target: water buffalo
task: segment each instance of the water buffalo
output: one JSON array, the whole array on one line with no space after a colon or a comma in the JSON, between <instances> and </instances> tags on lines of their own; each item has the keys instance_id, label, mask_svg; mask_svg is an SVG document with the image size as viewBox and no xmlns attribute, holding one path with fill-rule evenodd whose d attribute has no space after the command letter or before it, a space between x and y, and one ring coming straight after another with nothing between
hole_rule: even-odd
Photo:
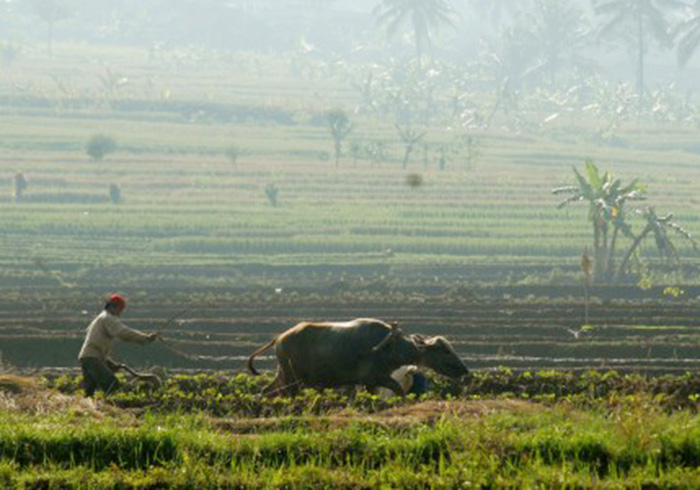
<instances>
[{"instance_id":1,"label":"water buffalo","mask_svg":"<svg viewBox=\"0 0 700 490\"><path fill-rule=\"evenodd\" d=\"M404 393L399 383L390 376L399 366L414 365L430 368L440 374L453 378L458 378L468 375L468 370L447 340L441 336L427 338L420 335L404 335L396 324L390 325L378 319L359 318L346 322L302 322L284 332L249 356L247 365L252 374L258 374L253 365L254 358L274 345L278 364L277 376L263 391L268 394L295 394L301 386L325 388L358 385L363 385L372 390L379 387L389 388L399 396Z\"/></svg>"}]
</instances>

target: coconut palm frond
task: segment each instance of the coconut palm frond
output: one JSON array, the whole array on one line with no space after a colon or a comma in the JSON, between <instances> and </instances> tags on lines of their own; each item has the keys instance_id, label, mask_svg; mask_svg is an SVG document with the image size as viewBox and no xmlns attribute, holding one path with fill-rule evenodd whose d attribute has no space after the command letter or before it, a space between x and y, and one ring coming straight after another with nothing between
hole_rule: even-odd
<instances>
[{"instance_id":1,"label":"coconut palm frond","mask_svg":"<svg viewBox=\"0 0 700 490\"><path fill-rule=\"evenodd\" d=\"M679 36L679 40L677 50L678 61L680 66L685 66L697 50L700 45L700 2L697 2L691 9L691 17L679 24L676 30L675 34Z\"/></svg>"},{"instance_id":2,"label":"coconut palm frond","mask_svg":"<svg viewBox=\"0 0 700 490\"><path fill-rule=\"evenodd\" d=\"M604 25L599 28L597 35L598 39L604 39L612 36L615 31L622 25L627 21L625 13L620 13L616 15ZM595 12L601 15L605 15L602 9Z\"/></svg>"},{"instance_id":3,"label":"coconut palm frond","mask_svg":"<svg viewBox=\"0 0 700 490\"><path fill-rule=\"evenodd\" d=\"M678 62L681 67L685 67L697 50L700 45L700 25L692 31L683 36L679 41L677 49L677 56Z\"/></svg>"},{"instance_id":4,"label":"coconut palm frond","mask_svg":"<svg viewBox=\"0 0 700 490\"><path fill-rule=\"evenodd\" d=\"M447 0L423 0L419 2L414 0L383 0L373 11L378 24L385 27L389 37L394 37L401 27L405 25L410 25L413 31L418 56L420 57L423 47L431 45L431 33L438 30L444 26L453 27L457 24L454 20L458 13Z\"/></svg>"}]
</instances>

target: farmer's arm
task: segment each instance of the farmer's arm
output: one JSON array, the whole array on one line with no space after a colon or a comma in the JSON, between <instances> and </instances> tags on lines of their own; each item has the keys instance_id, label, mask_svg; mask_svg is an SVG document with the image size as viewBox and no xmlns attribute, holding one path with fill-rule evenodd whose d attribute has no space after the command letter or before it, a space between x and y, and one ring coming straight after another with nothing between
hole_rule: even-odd
<instances>
[{"instance_id":1,"label":"farmer's arm","mask_svg":"<svg viewBox=\"0 0 700 490\"><path fill-rule=\"evenodd\" d=\"M115 337L128 342L132 342L142 344L155 340L156 334L154 333L148 334L129 328L116 318L110 318L109 327L110 333Z\"/></svg>"}]
</instances>

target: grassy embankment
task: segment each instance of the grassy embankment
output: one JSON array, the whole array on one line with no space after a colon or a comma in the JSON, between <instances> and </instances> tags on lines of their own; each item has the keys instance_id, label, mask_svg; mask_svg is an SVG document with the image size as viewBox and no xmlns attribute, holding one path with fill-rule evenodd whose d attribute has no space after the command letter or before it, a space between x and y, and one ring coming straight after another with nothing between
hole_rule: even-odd
<instances>
[{"instance_id":1,"label":"grassy embankment","mask_svg":"<svg viewBox=\"0 0 700 490\"><path fill-rule=\"evenodd\" d=\"M545 372L514 376L504 372L489 381L516 381L536 387L589 383L594 389L573 398L552 393L535 401L511 395L479 397L479 386L485 388L489 380L483 377L469 396L449 397L435 393L421 401L380 402L364 397L369 404L337 402L318 412L309 405L310 399L325 400L332 395L310 392L295 400L274 399L272 406L296 405L301 410L294 415L282 408L264 418L217 416L205 408L197 412L159 407L148 410L121 409L100 399L95 402L39 387L37 382L4 378L0 384L0 484L33 488L149 488L168 485L196 488L219 486L262 488L298 486L353 488L399 487L404 488L449 488L474 486L561 487L696 487L700 482L700 426L695 397L686 398L682 407L664 402L669 398L643 391L655 384L649 379L599 375L579 378ZM180 377L172 382L192 389L212 383L211 378ZM616 384L619 389L597 397L595 387ZM698 384L694 377L675 378L676 387ZM241 377L229 385L255 387ZM194 390L189 399L200 398Z\"/></svg>"}]
</instances>

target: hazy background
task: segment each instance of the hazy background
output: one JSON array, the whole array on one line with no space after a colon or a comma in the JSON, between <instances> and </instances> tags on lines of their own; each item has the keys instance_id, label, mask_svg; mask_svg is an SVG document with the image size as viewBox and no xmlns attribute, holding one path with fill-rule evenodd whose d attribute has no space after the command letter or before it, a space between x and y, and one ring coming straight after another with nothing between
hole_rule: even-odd
<instances>
[{"instance_id":1,"label":"hazy background","mask_svg":"<svg viewBox=\"0 0 700 490\"><path fill-rule=\"evenodd\" d=\"M469 366L647 366L672 370L700 364L696 326L700 301L700 256L694 237L700 229L700 110L697 41L700 37L700 3L665 0L533 1L384 0L380 1L129 1L15 0L0 2L0 353L13 365L73 366L86 325L108 292L119 291L130 297L129 324L146 330L187 309L167 330L172 346L130 351L132 362L191 367L237 367L249 352L298 320L367 316L401 320L410 332L448 335ZM594 261L594 273L582 266L584 256Z\"/></svg>"},{"instance_id":2,"label":"hazy background","mask_svg":"<svg viewBox=\"0 0 700 490\"><path fill-rule=\"evenodd\" d=\"M9 44L19 60L23 51L32 51L51 37L54 42L92 43L135 46L151 49L167 46L193 45L216 50L274 53L308 52L319 58L369 62L386 60L389 56L404 58L414 53L410 20L388 40L386 30L377 20L380 1L298 0L227 1L205 0L142 1L14 0L4 0L0 5L0 37L4 44L6 64L13 55L8 53ZM443 2L455 10L450 22L437 22L430 30L433 56L462 66L495 56L512 78L518 78L542 61L542 51L556 49L560 60L558 75L573 69L599 72L615 79L634 81L636 76L637 28L633 21L608 38L599 37L600 30L614 18L609 15L596 15L592 6L615 2L592 2L584 0L535 1L479 1L456 0ZM673 35L663 43L656 32L660 11L669 33L675 35L679 23L698 15L693 2L648 2L658 12L644 21L644 47L650 86L676 82L689 89L697 89L698 56L693 56L683 69L679 68ZM532 73L528 82L536 83Z\"/></svg>"}]
</instances>

